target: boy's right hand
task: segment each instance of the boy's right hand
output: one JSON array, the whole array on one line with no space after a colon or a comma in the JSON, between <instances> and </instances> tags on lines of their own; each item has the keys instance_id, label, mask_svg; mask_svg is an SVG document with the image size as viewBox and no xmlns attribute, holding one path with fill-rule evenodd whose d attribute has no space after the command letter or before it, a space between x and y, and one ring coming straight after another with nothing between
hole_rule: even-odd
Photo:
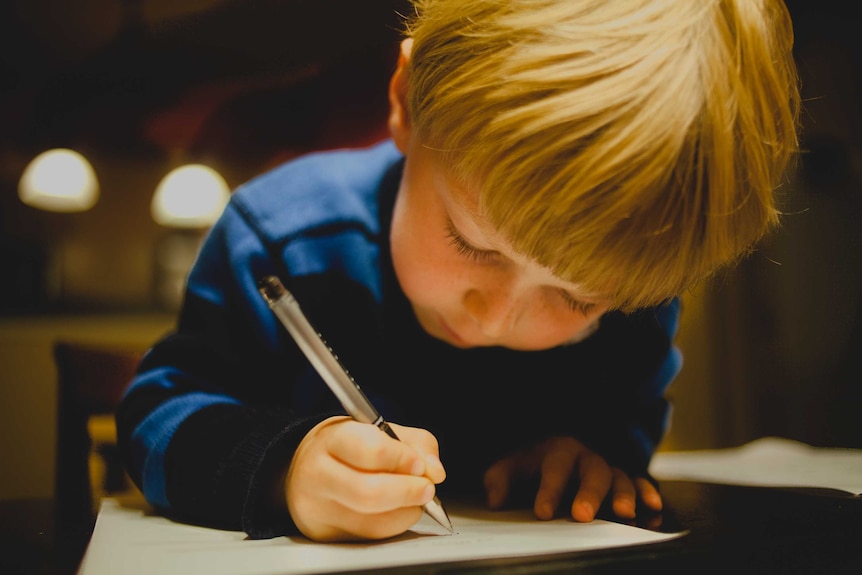
<instances>
[{"instance_id":1,"label":"boy's right hand","mask_svg":"<svg viewBox=\"0 0 862 575\"><path fill-rule=\"evenodd\" d=\"M422 506L433 498L436 484L444 481L445 472L439 459L438 444L433 435L422 429L389 424L402 441L394 439L373 425L358 422L346 417L332 417L313 427L300 444L292 460L284 485L287 506L296 525L305 536L318 541L342 541L362 539L381 539L399 534L410 528L421 516Z\"/></svg>"}]
</instances>

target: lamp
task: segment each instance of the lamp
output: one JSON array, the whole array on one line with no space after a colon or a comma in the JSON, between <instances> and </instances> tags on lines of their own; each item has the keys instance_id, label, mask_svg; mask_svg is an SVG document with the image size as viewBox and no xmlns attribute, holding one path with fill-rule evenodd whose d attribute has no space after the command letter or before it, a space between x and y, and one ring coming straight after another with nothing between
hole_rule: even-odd
<instances>
[{"instance_id":1,"label":"lamp","mask_svg":"<svg viewBox=\"0 0 862 575\"><path fill-rule=\"evenodd\" d=\"M58 212L77 212L89 210L98 201L99 187L94 170L85 157L74 150L63 148L58 148L46 151L38 155L27 165L19 181L18 193L21 201L27 205L44 210Z\"/></svg>"},{"instance_id":2,"label":"lamp","mask_svg":"<svg viewBox=\"0 0 862 575\"><path fill-rule=\"evenodd\" d=\"M178 309L181 303L186 277L193 264L205 232L218 219L230 197L230 188L222 176L212 168L199 164L187 164L171 171L158 184L151 203L152 218L161 225L169 228L156 244L155 257L156 270L155 285L156 297L163 306L172 310Z\"/></svg>"},{"instance_id":3,"label":"lamp","mask_svg":"<svg viewBox=\"0 0 862 575\"><path fill-rule=\"evenodd\" d=\"M230 189L223 177L215 170L207 166L199 164L188 164L175 169L166 175L157 186L151 205L151 212L155 221L163 226L183 228L204 228L212 225L222 212L230 196Z\"/></svg>"}]
</instances>

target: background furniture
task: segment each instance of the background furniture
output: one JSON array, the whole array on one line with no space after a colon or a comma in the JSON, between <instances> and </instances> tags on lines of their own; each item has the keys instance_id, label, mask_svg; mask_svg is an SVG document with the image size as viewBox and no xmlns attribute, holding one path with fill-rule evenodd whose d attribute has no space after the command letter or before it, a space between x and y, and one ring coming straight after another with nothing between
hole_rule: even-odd
<instances>
[{"instance_id":1,"label":"background furniture","mask_svg":"<svg viewBox=\"0 0 862 575\"><path fill-rule=\"evenodd\" d=\"M133 489L125 474L116 449L116 431L113 419L113 414L142 356L142 351L122 348L111 348L60 340L53 346L58 373L57 444L54 493L56 522L58 529L92 529L98 499L104 494L116 494Z\"/></svg>"}]
</instances>

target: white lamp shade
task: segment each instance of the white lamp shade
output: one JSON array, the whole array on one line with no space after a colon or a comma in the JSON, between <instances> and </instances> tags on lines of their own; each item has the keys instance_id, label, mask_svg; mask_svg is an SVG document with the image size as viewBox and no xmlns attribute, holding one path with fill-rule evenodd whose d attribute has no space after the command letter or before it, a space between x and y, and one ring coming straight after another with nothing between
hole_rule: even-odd
<instances>
[{"instance_id":1,"label":"white lamp shade","mask_svg":"<svg viewBox=\"0 0 862 575\"><path fill-rule=\"evenodd\" d=\"M165 226L187 228L201 228L211 226L221 214L230 197L230 189L223 177L216 171L206 166L198 164L189 164L175 169L166 175L158 185L151 204L152 216L157 223Z\"/></svg>"},{"instance_id":2,"label":"white lamp shade","mask_svg":"<svg viewBox=\"0 0 862 575\"><path fill-rule=\"evenodd\" d=\"M80 153L63 147L42 152L28 164L21 176L18 190L20 199L27 205L45 210L59 212L78 212L90 209L98 201L99 187L95 173L90 163Z\"/></svg>"}]
</instances>

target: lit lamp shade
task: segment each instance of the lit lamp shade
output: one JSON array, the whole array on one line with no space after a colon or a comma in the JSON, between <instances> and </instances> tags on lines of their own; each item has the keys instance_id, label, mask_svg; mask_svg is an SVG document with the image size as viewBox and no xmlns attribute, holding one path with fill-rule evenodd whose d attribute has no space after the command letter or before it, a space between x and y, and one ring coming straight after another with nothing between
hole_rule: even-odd
<instances>
[{"instance_id":1,"label":"lit lamp shade","mask_svg":"<svg viewBox=\"0 0 862 575\"><path fill-rule=\"evenodd\" d=\"M18 187L19 196L23 203L35 208L57 212L77 212L89 210L98 201L99 187L95 173L90 163L79 153L71 149L59 148L41 153L29 163L22 174Z\"/></svg>"},{"instance_id":2,"label":"lit lamp shade","mask_svg":"<svg viewBox=\"0 0 862 575\"><path fill-rule=\"evenodd\" d=\"M230 189L223 177L216 171L206 166L198 164L189 164L175 169L166 175L158 185L151 204L152 216L157 223L168 227L189 228L204 228L212 225L221 214L230 197Z\"/></svg>"}]
</instances>

